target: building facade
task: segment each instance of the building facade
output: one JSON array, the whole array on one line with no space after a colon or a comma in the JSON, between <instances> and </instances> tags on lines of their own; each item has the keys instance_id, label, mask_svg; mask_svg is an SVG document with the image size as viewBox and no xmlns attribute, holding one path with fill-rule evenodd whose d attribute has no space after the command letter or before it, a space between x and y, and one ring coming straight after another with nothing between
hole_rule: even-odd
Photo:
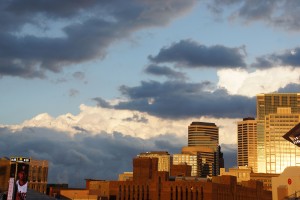
<instances>
[{"instance_id":1,"label":"building facade","mask_svg":"<svg viewBox=\"0 0 300 200\"><path fill-rule=\"evenodd\" d=\"M158 158L158 171L165 171L170 172L171 158L170 154L168 152L164 151L152 151L150 152L141 153L137 156L140 157L157 158Z\"/></svg>"},{"instance_id":2,"label":"building facade","mask_svg":"<svg viewBox=\"0 0 300 200\"><path fill-rule=\"evenodd\" d=\"M191 175L192 167L189 165L185 163L184 164L172 165L171 164L171 169L170 176L177 177L191 177Z\"/></svg>"},{"instance_id":3,"label":"building facade","mask_svg":"<svg viewBox=\"0 0 300 200\"><path fill-rule=\"evenodd\" d=\"M188 127L188 146L182 148L182 154L175 154L173 157L173 164L186 163L192 166L192 176L197 176L201 177L214 176L219 174L219 170L220 166L222 167L224 163L223 159L223 155L221 152L219 144L219 130L217 126L213 123L203 122L192 122Z\"/></svg>"},{"instance_id":4,"label":"building facade","mask_svg":"<svg viewBox=\"0 0 300 200\"><path fill-rule=\"evenodd\" d=\"M28 188L32 189L39 192L46 194L48 178L48 161L46 160L31 160L29 166L29 174L28 179L29 177L29 183Z\"/></svg>"},{"instance_id":5,"label":"building facade","mask_svg":"<svg viewBox=\"0 0 300 200\"><path fill-rule=\"evenodd\" d=\"M275 177L272 178L272 192L273 200L297 199L300 199L300 178L299 180L300 174L300 167L292 166L294 167L287 167L279 176Z\"/></svg>"},{"instance_id":6,"label":"building facade","mask_svg":"<svg viewBox=\"0 0 300 200\"><path fill-rule=\"evenodd\" d=\"M188 127L188 146L204 146L209 147L214 149L215 148L219 145L219 130L217 126L213 123L203 122L192 122Z\"/></svg>"},{"instance_id":7,"label":"building facade","mask_svg":"<svg viewBox=\"0 0 300 200\"><path fill-rule=\"evenodd\" d=\"M48 177L48 161L44 160L36 160L30 159L29 165L28 176L28 188L46 194ZM9 190L8 189L8 184L11 174L11 165L12 165L19 164L15 162L11 162L11 159L7 158L1 158L0 161L0 192ZM4 173L1 172L3 171Z\"/></svg>"},{"instance_id":8,"label":"building facade","mask_svg":"<svg viewBox=\"0 0 300 200\"><path fill-rule=\"evenodd\" d=\"M276 114L269 114L266 118L265 123L266 121L265 128L265 143L266 165L266 173L281 173L286 167L291 166L300 166L300 149L295 145L285 140L282 136L300 122L300 114L292 114L290 108L278 108Z\"/></svg>"},{"instance_id":9,"label":"building facade","mask_svg":"<svg viewBox=\"0 0 300 200\"><path fill-rule=\"evenodd\" d=\"M200 162L199 156L195 155L187 154L173 154L173 165L180 165L185 163L186 164L190 166L191 166L191 176L198 176L199 174L198 169L198 165L199 167L201 163Z\"/></svg>"},{"instance_id":10,"label":"building facade","mask_svg":"<svg viewBox=\"0 0 300 200\"><path fill-rule=\"evenodd\" d=\"M229 168L229 170L227 172L225 168L221 168L220 171L220 175L228 175L237 177L237 181L238 183L242 183L244 181L254 180L255 181L259 181L263 183L264 190L272 191L272 178L274 177L278 177L279 175L280 174L261 173L253 173L252 168L243 166L241 166L237 168Z\"/></svg>"},{"instance_id":11,"label":"building facade","mask_svg":"<svg viewBox=\"0 0 300 200\"><path fill-rule=\"evenodd\" d=\"M0 158L0 193L5 192L8 190L9 185L10 169L10 159L8 158L2 157L4 158Z\"/></svg>"},{"instance_id":12,"label":"building facade","mask_svg":"<svg viewBox=\"0 0 300 200\"><path fill-rule=\"evenodd\" d=\"M257 199L266 200L272 200L272 192L263 190L262 182L252 181L248 181L238 185L236 177L230 176L213 177L209 182L207 179L175 179L171 180L167 172L158 171L156 166L158 161L153 158L146 159L144 158L136 158L133 160L134 170L133 181L110 181L109 187L109 199L112 200L126 199L147 200L193 200L230 200L234 199L249 200Z\"/></svg>"},{"instance_id":13,"label":"building facade","mask_svg":"<svg viewBox=\"0 0 300 200\"><path fill-rule=\"evenodd\" d=\"M257 160L258 172L266 173L280 173L288 166L300 166L299 151L295 145L294 146L282 138L282 136L295 126L299 122L300 108L300 93L274 93L270 94L261 94L257 95L257 155L258 159Z\"/></svg>"},{"instance_id":14,"label":"building facade","mask_svg":"<svg viewBox=\"0 0 300 200\"><path fill-rule=\"evenodd\" d=\"M248 117L250 118L245 118L241 121L237 123L237 139L238 147L237 162L238 166L247 166L252 168L253 172L257 172L257 124L256 119Z\"/></svg>"},{"instance_id":15,"label":"building facade","mask_svg":"<svg viewBox=\"0 0 300 200\"><path fill-rule=\"evenodd\" d=\"M132 180L133 176L133 172L125 172L121 174L119 174L118 178L119 176L118 180L121 181Z\"/></svg>"}]
</instances>

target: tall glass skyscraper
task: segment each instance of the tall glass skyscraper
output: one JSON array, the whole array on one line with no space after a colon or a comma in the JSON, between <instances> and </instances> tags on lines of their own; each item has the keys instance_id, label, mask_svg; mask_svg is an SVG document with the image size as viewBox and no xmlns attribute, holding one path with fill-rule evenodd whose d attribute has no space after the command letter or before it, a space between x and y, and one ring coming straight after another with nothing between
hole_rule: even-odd
<instances>
[{"instance_id":1,"label":"tall glass skyscraper","mask_svg":"<svg viewBox=\"0 0 300 200\"><path fill-rule=\"evenodd\" d=\"M258 160L257 158L258 172L265 173L280 173L288 166L300 166L300 149L294 145L285 140L282 136L300 122L300 93L273 93L271 94L258 94L257 97L257 152Z\"/></svg>"}]
</instances>

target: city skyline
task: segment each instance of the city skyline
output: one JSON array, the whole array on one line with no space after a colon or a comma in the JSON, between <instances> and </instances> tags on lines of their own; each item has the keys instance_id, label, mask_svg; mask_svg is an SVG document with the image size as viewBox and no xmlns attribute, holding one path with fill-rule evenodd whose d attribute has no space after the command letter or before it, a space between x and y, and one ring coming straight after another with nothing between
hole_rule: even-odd
<instances>
[{"instance_id":1,"label":"city skyline","mask_svg":"<svg viewBox=\"0 0 300 200\"><path fill-rule=\"evenodd\" d=\"M214 122L219 128L220 142L224 154L226 166L235 164L231 159L236 151L236 122L243 118L256 116L255 107L255 94L277 92L299 92L300 84L300 62L298 1L265 1L261 2L241 0L231 1L204 1L188 0L183 3L179 0L170 0L154 2L146 0L138 1L97 1L49 1L25 3L18 0L0 3L0 15L2 20L0 33L0 90L2 94L0 100L0 156L27 156L50 161L50 181L71 182L72 178L78 182L93 175L99 168L103 169L95 174L99 178L123 172L130 167L130 159L137 153L154 150L167 150L171 153L179 152L180 147L186 145L187 127L192 121ZM72 166L68 172L60 170ZM91 170L79 172L82 167Z\"/></svg>"}]
</instances>

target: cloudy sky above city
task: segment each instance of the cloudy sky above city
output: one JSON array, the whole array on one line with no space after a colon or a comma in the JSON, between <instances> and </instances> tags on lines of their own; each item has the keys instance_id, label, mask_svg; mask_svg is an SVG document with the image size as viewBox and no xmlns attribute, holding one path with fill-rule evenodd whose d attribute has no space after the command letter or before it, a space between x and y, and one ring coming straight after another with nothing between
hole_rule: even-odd
<instances>
[{"instance_id":1,"label":"cloudy sky above city","mask_svg":"<svg viewBox=\"0 0 300 200\"><path fill-rule=\"evenodd\" d=\"M111 1L81 0L40 1L34 0L12 0L0 2L0 105L0 156L29 156L35 159L48 159L50 164L49 182L72 182L73 186L82 185L84 178L115 179L118 173L131 170L132 157L143 151L164 150L174 153L180 152L180 148L187 144L187 127L193 121L203 121L216 123L220 130L220 143L224 152L226 166L235 166L236 122L243 118L256 115L256 94L276 92L300 92L300 2L296 0L197 0L130 0L126 1L118 0Z\"/></svg>"}]
</instances>

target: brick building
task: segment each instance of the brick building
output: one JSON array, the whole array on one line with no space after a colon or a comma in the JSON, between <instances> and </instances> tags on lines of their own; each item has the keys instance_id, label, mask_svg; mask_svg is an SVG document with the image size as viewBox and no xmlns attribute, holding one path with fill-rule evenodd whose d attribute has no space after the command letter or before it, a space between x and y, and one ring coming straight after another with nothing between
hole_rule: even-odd
<instances>
[{"instance_id":1,"label":"brick building","mask_svg":"<svg viewBox=\"0 0 300 200\"><path fill-rule=\"evenodd\" d=\"M117 200L131 199L140 200L163 200L167 199L174 200L216 200L220 199L224 200L241 199L246 200L259 199L263 200L272 199L272 192L263 190L263 183L256 181L245 181L238 185L236 177L230 176L222 176L214 177L210 180L204 179L175 179L170 177L168 172L157 171L158 159L154 158L133 158L133 181L110 181L109 186L109 199L112 200L116 199Z\"/></svg>"}]
</instances>

